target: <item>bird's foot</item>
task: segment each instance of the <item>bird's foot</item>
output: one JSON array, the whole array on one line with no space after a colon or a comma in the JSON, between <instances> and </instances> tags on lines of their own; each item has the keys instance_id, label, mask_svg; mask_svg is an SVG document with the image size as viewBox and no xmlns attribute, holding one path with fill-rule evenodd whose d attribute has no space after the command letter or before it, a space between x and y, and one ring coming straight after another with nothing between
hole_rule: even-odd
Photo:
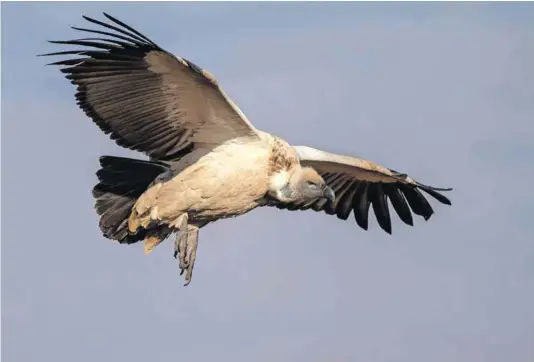
<instances>
[{"instance_id":1,"label":"bird's foot","mask_svg":"<svg viewBox=\"0 0 534 362\"><path fill-rule=\"evenodd\" d=\"M185 278L186 282L183 286L187 286L191 282L193 269L196 258L196 254L198 245L198 227L190 225L188 225L187 230L181 231L178 234L174 244L174 257L178 259L179 263L179 268L181 269L180 276L185 272Z\"/></svg>"}]
</instances>

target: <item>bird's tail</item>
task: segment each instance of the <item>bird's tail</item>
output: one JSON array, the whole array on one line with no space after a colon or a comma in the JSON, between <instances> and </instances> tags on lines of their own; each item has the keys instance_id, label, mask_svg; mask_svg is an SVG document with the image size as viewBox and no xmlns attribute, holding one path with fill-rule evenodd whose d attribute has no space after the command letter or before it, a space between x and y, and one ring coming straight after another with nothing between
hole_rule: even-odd
<instances>
[{"instance_id":1,"label":"bird's tail","mask_svg":"<svg viewBox=\"0 0 534 362\"><path fill-rule=\"evenodd\" d=\"M128 220L131 210L139 196L157 179L166 179L171 173L170 168L165 164L157 162L147 161L111 156L101 156L100 161L101 168L96 172L99 182L93 189L93 196L96 200L95 209L100 217L99 226L105 237L123 243L130 244L146 239L145 243L152 238L156 238L160 241L169 235L170 231L160 226L153 230L139 229L134 235L128 231Z\"/></svg>"}]
</instances>

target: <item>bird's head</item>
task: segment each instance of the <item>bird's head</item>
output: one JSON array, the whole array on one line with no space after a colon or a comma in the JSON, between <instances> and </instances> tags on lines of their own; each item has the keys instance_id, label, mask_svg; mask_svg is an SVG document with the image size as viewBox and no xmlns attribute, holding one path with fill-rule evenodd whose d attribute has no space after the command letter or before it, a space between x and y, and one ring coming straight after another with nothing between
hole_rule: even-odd
<instances>
[{"instance_id":1,"label":"bird's head","mask_svg":"<svg viewBox=\"0 0 534 362\"><path fill-rule=\"evenodd\" d=\"M335 200L335 193L326 183L316 170L310 167L298 167L295 171L288 179L288 182L276 191L273 196L283 202L293 202L300 201L304 202L309 200L325 198L332 202Z\"/></svg>"}]
</instances>

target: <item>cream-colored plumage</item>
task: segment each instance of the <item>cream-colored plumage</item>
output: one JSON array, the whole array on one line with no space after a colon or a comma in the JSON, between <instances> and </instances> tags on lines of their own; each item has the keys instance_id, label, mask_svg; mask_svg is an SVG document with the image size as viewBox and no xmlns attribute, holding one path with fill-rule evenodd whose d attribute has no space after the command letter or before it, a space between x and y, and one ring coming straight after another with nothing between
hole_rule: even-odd
<instances>
[{"instance_id":1,"label":"cream-colored plumage","mask_svg":"<svg viewBox=\"0 0 534 362\"><path fill-rule=\"evenodd\" d=\"M323 211L345 220L352 211L356 221L363 229L367 229L369 208L372 204L379 225L391 234L391 223L388 205L388 199L406 224L413 224L411 212L428 219L434 211L419 189L445 204L451 203L438 189L421 184L405 175L366 160L329 153L304 146L293 147L281 138L256 129L244 114L224 92L213 75L184 58L174 56L131 27L104 13L115 25L84 17L88 21L113 31L74 28L106 37L54 42L82 46L83 50L71 50L45 55L78 55L84 57L59 61L52 64L65 66L61 70L77 87L76 98L81 109L107 134L121 146L148 154L150 161L108 156L100 157L101 169L96 173L100 181L93 190L101 229L106 237L128 244L144 241L146 254L176 231L175 255L188 283L191 279L200 228L217 220L241 215L261 206L275 206L281 209Z\"/></svg>"},{"instance_id":2,"label":"cream-colored plumage","mask_svg":"<svg viewBox=\"0 0 534 362\"><path fill-rule=\"evenodd\" d=\"M175 219L188 211L195 214L195 220L201 221L236 216L247 212L261 205L264 195L268 192L271 178L279 174L269 174L268 165L273 153L271 137L245 143L231 142L219 146L168 181L152 186L136 201L133 210L142 225L147 225L152 221L161 221L171 225ZM280 169L280 172L292 172L291 167L297 167L297 162L285 169Z\"/></svg>"}]
</instances>

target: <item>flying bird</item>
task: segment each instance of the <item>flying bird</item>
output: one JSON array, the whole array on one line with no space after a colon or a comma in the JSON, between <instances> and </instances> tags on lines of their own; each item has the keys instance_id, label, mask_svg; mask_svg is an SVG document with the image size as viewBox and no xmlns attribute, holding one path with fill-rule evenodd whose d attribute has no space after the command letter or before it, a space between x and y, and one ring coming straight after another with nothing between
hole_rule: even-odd
<instances>
[{"instance_id":1,"label":"flying bird","mask_svg":"<svg viewBox=\"0 0 534 362\"><path fill-rule=\"evenodd\" d=\"M287 210L312 210L347 220L351 213L358 226L367 231L371 206L381 229L390 234L392 230L388 199L401 221L413 226L413 214L428 220L434 212L427 198L429 196L448 206L452 202L439 192L452 190L424 185L408 176L368 160L336 154L305 146L292 146L282 138L257 129L223 90L213 75L185 58L173 55L130 26L105 13L111 24L83 16L88 22L101 26L99 30L76 27L72 29L93 34L89 38L49 42L82 48L46 54L40 56L70 56L55 63L76 88L76 103L100 129L119 145L145 154L150 159L144 160L102 155L97 173L98 181L92 192L101 231L105 237L127 245L143 241L145 253L149 253L166 238L175 232L174 253L187 285L191 281L196 255L200 229L212 222L245 214L259 207L274 207Z\"/></svg>"}]
</instances>

